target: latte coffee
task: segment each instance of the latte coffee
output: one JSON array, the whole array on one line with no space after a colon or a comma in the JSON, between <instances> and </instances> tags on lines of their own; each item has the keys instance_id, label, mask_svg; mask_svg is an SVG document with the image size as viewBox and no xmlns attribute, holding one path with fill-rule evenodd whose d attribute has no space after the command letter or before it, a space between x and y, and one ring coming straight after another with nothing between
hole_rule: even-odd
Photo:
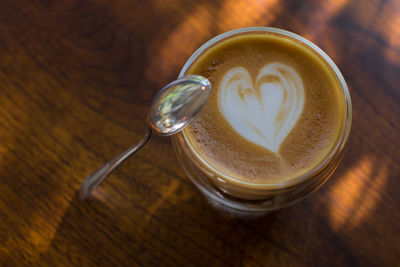
<instances>
[{"instance_id":1,"label":"latte coffee","mask_svg":"<svg viewBox=\"0 0 400 267\"><path fill-rule=\"evenodd\" d=\"M208 102L193 122L185 128L181 136L186 143L187 148L207 175L209 180L223 192L233 196L248 199L260 199L266 197L265 190L283 188L287 185L295 184L298 179L313 171L335 152L342 141L348 115L348 107L342 83L335 71L320 54L311 47L291 37L274 32L252 30L224 38L204 50L193 61L184 73L201 75L211 80L212 90ZM253 194L254 188L258 193Z\"/></svg>"}]
</instances>

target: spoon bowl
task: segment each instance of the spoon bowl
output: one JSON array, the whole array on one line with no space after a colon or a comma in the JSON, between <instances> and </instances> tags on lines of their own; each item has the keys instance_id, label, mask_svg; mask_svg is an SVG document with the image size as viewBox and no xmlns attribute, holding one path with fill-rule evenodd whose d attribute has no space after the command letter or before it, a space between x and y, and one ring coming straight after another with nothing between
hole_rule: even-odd
<instances>
[{"instance_id":1,"label":"spoon bowl","mask_svg":"<svg viewBox=\"0 0 400 267\"><path fill-rule=\"evenodd\" d=\"M172 135L182 130L185 126L189 124L201 109L206 102L209 96L211 86L209 80L203 77L196 75L188 75L169 84L160 91L154 98L149 114L147 118L147 122L158 135L167 136Z\"/></svg>"}]
</instances>

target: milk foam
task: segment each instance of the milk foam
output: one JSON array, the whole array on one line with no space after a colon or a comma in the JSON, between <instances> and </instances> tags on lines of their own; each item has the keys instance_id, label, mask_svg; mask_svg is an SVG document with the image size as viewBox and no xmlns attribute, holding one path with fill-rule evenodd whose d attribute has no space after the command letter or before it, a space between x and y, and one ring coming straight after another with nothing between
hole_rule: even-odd
<instances>
[{"instance_id":1,"label":"milk foam","mask_svg":"<svg viewBox=\"0 0 400 267\"><path fill-rule=\"evenodd\" d=\"M303 110L305 96L302 79L299 75L292 67L279 63L272 63L264 66L259 72L254 84L248 71L243 67L235 67L228 71L223 77L220 84L218 94L218 107L220 112L233 128L237 132L246 139L267 149L279 155L279 151L280 145L295 125Z\"/></svg>"}]
</instances>

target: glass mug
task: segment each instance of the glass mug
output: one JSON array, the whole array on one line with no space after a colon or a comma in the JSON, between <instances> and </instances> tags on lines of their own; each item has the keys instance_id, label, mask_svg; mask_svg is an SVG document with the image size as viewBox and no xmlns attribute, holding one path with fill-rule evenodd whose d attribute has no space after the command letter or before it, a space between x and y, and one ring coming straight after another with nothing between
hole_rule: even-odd
<instances>
[{"instance_id":1,"label":"glass mug","mask_svg":"<svg viewBox=\"0 0 400 267\"><path fill-rule=\"evenodd\" d=\"M250 182L240 181L220 172L207 163L194 149L188 140L184 130L172 137L173 146L178 159L186 174L207 199L212 206L226 214L236 217L248 218L261 216L267 213L290 205L300 200L323 185L331 176L341 160L343 152L351 127L352 112L350 95L345 80L336 65L322 50L312 43L299 35L281 29L266 27L249 27L230 31L215 37L204 44L190 57L181 70L179 78L183 77L194 62L207 50L222 41L239 35L253 32L271 34L296 41L309 48L322 59L334 75L338 82L345 102L344 109L344 119L341 131L332 150L314 169L303 175L287 181L259 184Z\"/></svg>"}]
</instances>

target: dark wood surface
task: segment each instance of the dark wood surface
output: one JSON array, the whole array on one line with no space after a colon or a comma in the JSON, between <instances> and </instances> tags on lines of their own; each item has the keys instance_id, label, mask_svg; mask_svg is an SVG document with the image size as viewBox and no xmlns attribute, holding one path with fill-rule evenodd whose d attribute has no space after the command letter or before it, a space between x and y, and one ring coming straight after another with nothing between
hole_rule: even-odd
<instances>
[{"instance_id":1,"label":"dark wood surface","mask_svg":"<svg viewBox=\"0 0 400 267\"><path fill-rule=\"evenodd\" d=\"M396 0L260 1L162 1L105 0L21 1L1 0L0 5L0 266L13 266L230 266L400 266L400 2ZM221 216L211 208L185 176L174 155L169 138L156 137L141 151L120 168L84 203L77 198L78 187L85 177L112 157L140 139L145 129L145 120L152 98L161 87L176 78L184 62L202 43L216 35L231 29L256 25L280 27L302 35L319 45L337 64L348 82L353 102L353 126L343 161L328 184L300 203L255 221L232 220Z\"/></svg>"}]
</instances>

